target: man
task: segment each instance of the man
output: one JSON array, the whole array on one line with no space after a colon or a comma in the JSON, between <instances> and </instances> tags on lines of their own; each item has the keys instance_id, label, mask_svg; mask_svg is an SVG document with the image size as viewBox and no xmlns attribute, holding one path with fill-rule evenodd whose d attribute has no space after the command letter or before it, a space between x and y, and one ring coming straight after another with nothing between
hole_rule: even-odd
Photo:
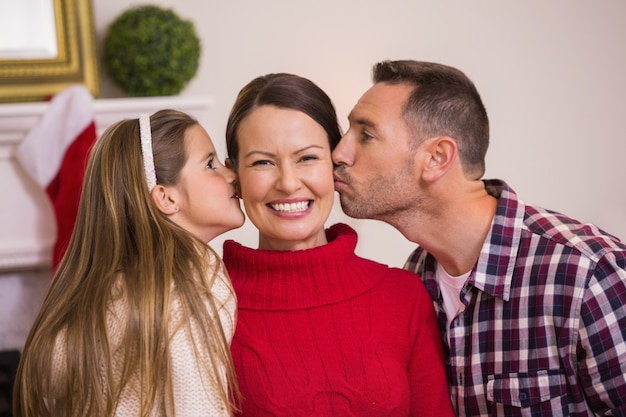
<instances>
[{"instance_id":1,"label":"man","mask_svg":"<svg viewBox=\"0 0 626 417\"><path fill-rule=\"evenodd\" d=\"M482 180L489 137L487 114L475 86L461 71L444 65L412 61L386 61L374 65L374 85L364 93L348 117L351 125L332 154L336 166L335 183L344 212L351 217L376 219L387 222L419 246L405 266L420 275L432 297L446 346L451 397L459 416L561 416L626 415L626 244L592 225L522 202L507 184L499 180Z\"/></svg>"}]
</instances>

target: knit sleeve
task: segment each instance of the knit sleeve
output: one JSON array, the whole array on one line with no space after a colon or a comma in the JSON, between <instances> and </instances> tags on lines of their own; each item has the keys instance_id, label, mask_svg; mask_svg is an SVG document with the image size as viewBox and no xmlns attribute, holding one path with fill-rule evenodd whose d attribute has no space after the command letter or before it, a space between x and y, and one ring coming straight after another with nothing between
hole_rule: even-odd
<instances>
[{"instance_id":1,"label":"knit sleeve","mask_svg":"<svg viewBox=\"0 0 626 417\"><path fill-rule=\"evenodd\" d=\"M413 351L409 364L409 381L411 393L411 411L410 416L432 416L442 417L446 416L455 417L449 394L445 368L445 363L442 340L431 299L418 278L416 277L419 287L415 304L413 324L416 337Z\"/></svg>"},{"instance_id":2,"label":"knit sleeve","mask_svg":"<svg viewBox=\"0 0 626 417\"><path fill-rule=\"evenodd\" d=\"M206 364L211 353L210 347L193 341L199 339L199 325L195 319L190 321L188 326L177 326L177 330L170 342L170 352L171 374L176 416L211 416L224 417L229 416L226 406L220 398L214 383L215 378L226 379L225 372L221 372L217 375L212 375L207 368ZM179 316L171 321L182 320L182 312L179 300L174 300L172 311L172 315Z\"/></svg>"}]
</instances>

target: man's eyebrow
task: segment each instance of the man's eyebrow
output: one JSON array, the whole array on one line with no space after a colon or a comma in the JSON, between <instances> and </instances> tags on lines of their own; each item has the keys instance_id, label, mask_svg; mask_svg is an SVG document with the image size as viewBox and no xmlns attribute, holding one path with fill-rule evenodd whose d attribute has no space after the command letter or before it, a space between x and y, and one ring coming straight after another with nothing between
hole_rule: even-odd
<instances>
[{"instance_id":1,"label":"man's eyebrow","mask_svg":"<svg viewBox=\"0 0 626 417\"><path fill-rule=\"evenodd\" d=\"M351 112L348 116L348 122L351 124L358 125L369 128L373 129L377 128L374 122L366 118L362 117L355 117L355 115Z\"/></svg>"},{"instance_id":2,"label":"man's eyebrow","mask_svg":"<svg viewBox=\"0 0 626 417\"><path fill-rule=\"evenodd\" d=\"M362 126L373 129L376 128L376 124L370 120L368 119L362 118L358 118L351 121L354 124Z\"/></svg>"}]
</instances>

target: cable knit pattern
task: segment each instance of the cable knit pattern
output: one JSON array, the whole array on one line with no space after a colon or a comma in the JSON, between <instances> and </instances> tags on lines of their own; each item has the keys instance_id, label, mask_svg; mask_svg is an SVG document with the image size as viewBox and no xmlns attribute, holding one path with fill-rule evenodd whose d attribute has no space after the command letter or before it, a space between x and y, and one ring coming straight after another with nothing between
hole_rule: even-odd
<instances>
[{"instance_id":1,"label":"cable knit pattern","mask_svg":"<svg viewBox=\"0 0 626 417\"><path fill-rule=\"evenodd\" d=\"M298 251L271 251L250 249L232 241L225 241L223 258L232 280L238 300L238 324L231 348L239 383L244 397L241 416L385 416L453 416L445 378L441 341L431 301L421 282L414 274L357 257L354 252L357 242L356 232L346 225L337 224L326 231L329 244L311 249Z\"/></svg>"},{"instance_id":2,"label":"cable knit pattern","mask_svg":"<svg viewBox=\"0 0 626 417\"><path fill-rule=\"evenodd\" d=\"M226 407L209 381L215 375L209 375L196 359L193 347L194 340L199 340L198 321L192 320L186 324L177 291L173 288L168 327L170 331L170 357L176 416L186 417L205 416L227 417ZM228 342L232 340L235 324L236 299L233 295L230 280L220 261L221 276L215 281L212 291L223 306L218 313ZM107 319L107 323L110 339L113 359L123 357L122 332L128 316L128 305L120 295L113 294L113 300ZM137 374L123 390L115 415L120 417L139 416L141 387ZM65 353L65 333L61 332L56 340L54 357L59 359L55 364L56 373L63 372ZM165 409L160 408L163 404L162 398L157 398L151 416L167 416ZM118 361L111 364L112 372L115 377L121 378L123 363ZM211 353L208 346L197 345L200 358L207 358ZM225 371L218 376L225 381ZM103 373L107 364L101 363ZM188 323L191 329L189 333Z\"/></svg>"}]
</instances>

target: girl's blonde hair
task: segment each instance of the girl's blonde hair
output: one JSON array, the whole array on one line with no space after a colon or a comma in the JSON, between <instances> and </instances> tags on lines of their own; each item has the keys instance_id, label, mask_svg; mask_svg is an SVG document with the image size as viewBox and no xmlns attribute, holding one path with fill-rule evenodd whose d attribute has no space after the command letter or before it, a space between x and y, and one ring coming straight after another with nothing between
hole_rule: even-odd
<instances>
[{"instance_id":1,"label":"girl's blonde hair","mask_svg":"<svg viewBox=\"0 0 626 417\"><path fill-rule=\"evenodd\" d=\"M209 246L171 221L156 208L148 191L143 167L138 119L122 121L110 127L95 144L88 162L74 231L66 253L54 276L48 293L27 339L15 382L14 416L113 416L121 392L132 376L138 374L141 382L141 416L149 415L157 398L162 399L172 415L174 400L170 375L168 314L173 288L177 292L184 316L183 325L189 326L190 318L200 327L200 339L193 342L209 346L212 354L204 364L219 394L230 412L238 392L228 344L217 312L223 307L211 291L214 282L225 274L220 258ZM161 110L151 117L154 160L158 184L175 185L187 158L184 143L185 132L198 121L183 113L172 110ZM122 379L117 381L109 370L100 367L120 358L112 358L107 330L107 316L113 292L119 287L130 311L123 332L124 358ZM60 332L65 333L64 370L56 376L53 366L60 360L51 356ZM222 383L224 369L229 383ZM194 345L195 357L201 357Z\"/></svg>"}]
</instances>

